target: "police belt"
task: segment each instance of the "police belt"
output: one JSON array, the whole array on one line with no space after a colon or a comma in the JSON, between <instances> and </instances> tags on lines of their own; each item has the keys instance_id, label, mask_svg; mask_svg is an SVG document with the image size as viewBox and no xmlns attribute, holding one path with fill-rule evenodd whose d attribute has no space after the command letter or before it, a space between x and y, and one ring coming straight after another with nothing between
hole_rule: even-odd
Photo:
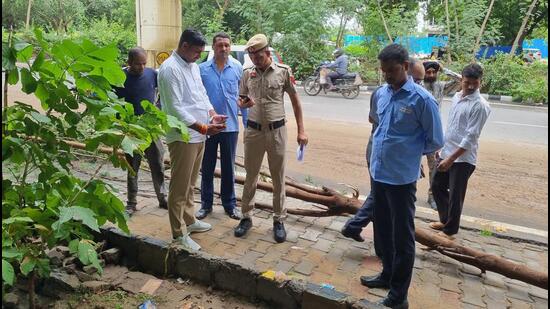
<instances>
[{"instance_id":1,"label":"police belt","mask_svg":"<svg viewBox=\"0 0 550 309\"><path fill-rule=\"evenodd\" d=\"M285 125L285 119L283 119L269 123L268 127L270 131L273 130L277 129ZM247 120L247 127L253 128L254 129L260 131L262 130L262 125L258 123L251 120Z\"/></svg>"}]
</instances>

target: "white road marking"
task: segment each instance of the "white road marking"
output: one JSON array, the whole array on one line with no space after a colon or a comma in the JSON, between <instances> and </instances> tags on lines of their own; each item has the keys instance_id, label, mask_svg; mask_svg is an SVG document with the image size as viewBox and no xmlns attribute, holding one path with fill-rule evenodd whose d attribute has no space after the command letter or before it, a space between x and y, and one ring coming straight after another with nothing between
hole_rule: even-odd
<instances>
[{"instance_id":1,"label":"white road marking","mask_svg":"<svg viewBox=\"0 0 550 309\"><path fill-rule=\"evenodd\" d=\"M493 121L493 123L499 124L510 125L521 126L534 127L539 128L543 128L547 129L548 127L549 126L537 125L528 124L520 123L509 122L497 121Z\"/></svg>"}]
</instances>

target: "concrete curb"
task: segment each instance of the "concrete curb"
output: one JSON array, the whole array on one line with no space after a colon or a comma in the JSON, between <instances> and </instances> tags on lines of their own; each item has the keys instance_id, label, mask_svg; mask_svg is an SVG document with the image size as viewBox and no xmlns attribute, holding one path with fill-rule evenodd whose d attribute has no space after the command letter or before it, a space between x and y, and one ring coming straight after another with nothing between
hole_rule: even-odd
<instances>
[{"instance_id":1,"label":"concrete curb","mask_svg":"<svg viewBox=\"0 0 550 309\"><path fill-rule=\"evenodd\" d=\"M367 300L358 300L344 293L300 280L291 279L280 281L271 280L263 276L257 271L238 261L216 257L204 252L190 253L176 246L172 246L167 242L155 238L129 235L114 227L101 228L100 238L106 241L108 248L115 247L121 249L124 263L129 266L134 266L140 271L160 276L167 276L184 277L211 286L236 293L252 300L260 300L268 303L278 308L295 308L314 309L333 308L352 309L383 308Z\"/></svg>"}]
</instances>

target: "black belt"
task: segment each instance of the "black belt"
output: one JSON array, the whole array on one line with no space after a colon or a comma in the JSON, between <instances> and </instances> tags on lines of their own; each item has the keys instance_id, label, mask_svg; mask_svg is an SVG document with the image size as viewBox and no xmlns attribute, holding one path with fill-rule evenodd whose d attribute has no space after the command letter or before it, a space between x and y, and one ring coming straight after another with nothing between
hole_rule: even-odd
<instances>
[{"instance_id":1,"label":"black belt","mask_svg":"<svg viewBox=\"0 0 550 309\"><path fill-rule=\"evenodd\" d=\"M271 122L268 126L269 130L274 130L279 128L285 125L285 119L280 119L282 120ZM253 128L254 129L260 131L262 130L262 125L258 123L251 120L247 120L247 127Z\"/></svg>"}]
</instances>

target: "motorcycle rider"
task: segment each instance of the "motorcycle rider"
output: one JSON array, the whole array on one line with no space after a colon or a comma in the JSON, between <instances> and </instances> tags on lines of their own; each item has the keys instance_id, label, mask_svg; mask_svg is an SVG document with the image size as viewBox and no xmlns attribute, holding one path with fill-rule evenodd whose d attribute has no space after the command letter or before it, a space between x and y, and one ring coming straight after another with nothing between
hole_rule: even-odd
<instances>
[{"instance_id":1,"label":"motorcycle rider","mask_svg":"<svg viewBox=\"0 0 550 309\"><path fill-rule=\"evenodd\" d=\"M330 91L335 90L334 83L335 80L343 76L348 73L348 57L341 48L338 48L333 51L333 55L336 59L323 67L327 68L331 68L335 69L335 70L327 74L327 81Z\"/></svg>"}]
</instances>

